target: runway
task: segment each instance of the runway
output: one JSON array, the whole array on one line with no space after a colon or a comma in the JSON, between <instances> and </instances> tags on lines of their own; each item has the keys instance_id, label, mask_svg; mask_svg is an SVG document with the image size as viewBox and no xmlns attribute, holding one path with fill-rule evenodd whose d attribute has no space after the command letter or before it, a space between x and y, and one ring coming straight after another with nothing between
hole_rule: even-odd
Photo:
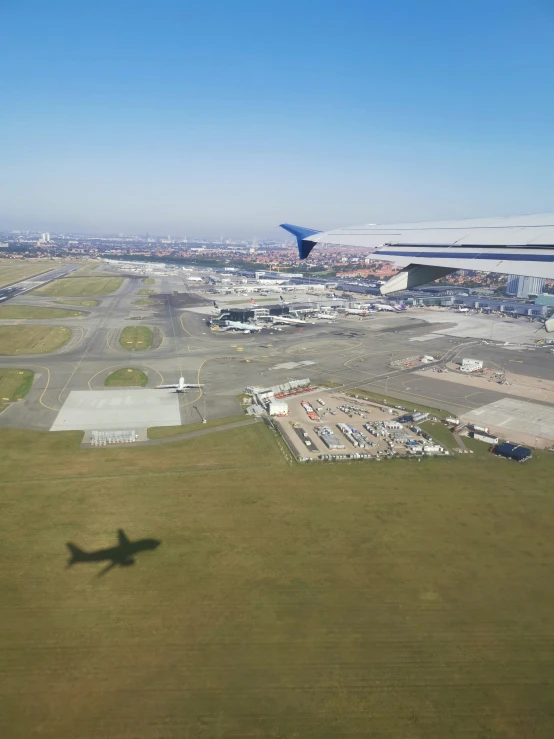
<instances>
[{"instance_id":1,"label":"runway","mask_svg":"<svg viewBox=\"0 0 554 739\"><path fill-rule=\"evenodd\" d=\"M505 346L479 338L485 328L491 333L491 318L475 316L471 319L419 309L388 315L379 314L362 318L351 316L300 327L286 326L262 330L259 334L211 331L205 320L211 309L212 298L187 284L184 276L156 277L152 289L156 298L153 306L136 305L145 286L140 278L128 276L115 294L94 299L100 304L93 308L83 308L85 317L51 321L28 321L48 325L66 325L74 332L69 344L51 354L0 357L0 366L34 370L34 385L24 401L10 405L0 416L0 426L50 430L70 391L104 391L105 376L119 368L134 366L147 373L149 389L159 384L176 382L182 374L188 382L205 384L204 390L193 390L179 396L182 424L237 414L240 406L237 397L248 385L272 385L309 376L313 383L332 382L379 392L406 400L436 406L461 414L505 397L499 385L483 391L429 376L413 375L413 369L390 368L390 361L421 353L452 360L463 355L481 358L488 364L551 380L553 355L544 350L529 351L534 342L532 326L521 323L516 327L522 346ZM157 337L153 349L128 353L119 343L119 334L125 326L141 324L153 328ZM53 300L27 293L13 299L10 304L61 306ZM500 337L507 328L499 319L492 328ZM169 299L177 293L191 293L191 300ZM0 321L0 325L22 322ZM466 325L468 336L461 336Z\"/></svg>"}]
</instances>

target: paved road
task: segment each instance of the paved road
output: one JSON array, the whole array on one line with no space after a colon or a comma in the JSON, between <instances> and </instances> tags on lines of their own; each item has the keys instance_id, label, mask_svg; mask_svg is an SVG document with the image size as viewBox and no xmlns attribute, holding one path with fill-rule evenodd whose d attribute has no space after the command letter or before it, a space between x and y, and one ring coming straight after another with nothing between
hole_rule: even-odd
<instances>
[{"instance_id":1,"label":"paved road","mask_svg":"<svg viewBox=\"0 0 554 739\"><path fill-rule=\"evenodd\" d=\"M149 386L176 381L183 374L188 382L205 382L204 391L192 391L179 397L183 423L232 415L238 412L237 396L248 385L272 385L309 376L315 382L330 381L441 407L460 413L504 397L500 390L480 390L420 375L389 367L391 360L424 353L437 357L453 357L465 348L474 355L518 372L551 377L552 355L544 350L532 352L475 343L474 339L448 336L449 329L459 331L459 321L445 314L441 323L427 324L425 311L410 311L400 314L340 318L332 324L325 321L301 327L285 326L251 335L228 332L215 334L206 324L206 316L192 309L172 308L167 298L161 298L155 306L136 305L145 286L140 278L128 278L115 294L99 298L98 307L88 309L86 318L64 319L63 324L72 328L73 339L59 351L47 355L0 357L0 366L33 369L36 374L32 389L25 401L13 405L0 415L0 425L49 429L70 391L103 388L106 376L116 369L130 366L142 369L148 376ZM119 343L119 334L125 325L145 324L158 330L161 340L158 348L128 353ZM155 277L154 293L166 296L189 290L184 277ZM48 299L27 293L14 299L11 304L60 305ZM61 321L39 321L43 324L59 325ZM300 362L313 362L306 366L296 366ZM274 368L288 363L291 368ZM0 324L21 323L1 320Z\"/></svg>"}]
</instances>

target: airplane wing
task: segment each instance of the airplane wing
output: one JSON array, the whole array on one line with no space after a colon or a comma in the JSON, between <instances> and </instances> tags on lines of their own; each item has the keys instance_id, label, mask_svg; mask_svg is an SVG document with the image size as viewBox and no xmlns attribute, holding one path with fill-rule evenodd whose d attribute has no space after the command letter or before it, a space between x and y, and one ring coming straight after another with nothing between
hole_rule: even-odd
<instances>
[{"instance_id":1,"label":"airplane wing","mask_svg":"<svg viewBox=\"0 0 554 739\"><path fill-rule=\"evenodd\" d=\"M281 226L297 238L300 259L305 259L318 243L375 249L372 255L376 259L395 263L402 270L381 287L381 294L387 294L416 287L461 269L554 279L554 214L516 216L514 217L379 225L375 224L320 232L287 224Z\"/></svg>"},{"instance_id":2,"label":"airplane wing","mask_svg":"<svg viewBox=\"0 0 554 739\"><path fill-rule=\"evenodd\" d=\"M177 384L166 384L164 385L160 385L156 386L156 389L174 389L179 387L179 385Z\"/></svg>"}]
</instances>

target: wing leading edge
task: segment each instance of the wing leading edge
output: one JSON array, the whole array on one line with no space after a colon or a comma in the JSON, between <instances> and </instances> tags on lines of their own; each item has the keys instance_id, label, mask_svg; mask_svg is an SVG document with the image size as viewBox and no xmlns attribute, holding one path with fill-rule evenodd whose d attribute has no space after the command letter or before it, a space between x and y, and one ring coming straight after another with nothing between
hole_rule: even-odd
<instances>
[{"instance_id":1,"label":"wing leading edge","mask_svg":"<svg viewBox=\"0 0 554 739\"><path fill-rule=\"evenodd\" d=\"M402 270L381 287L381 293L386 294L418 286L439 278L451 272L462 269L554 279L554 213L513 217L398 224L370 225L320 232L283 223L283 227L297 237L300 258L305 259L317 243L321 243L374 249L373 255L376 260L391 261Z\"/></svg>"}]
</instances>

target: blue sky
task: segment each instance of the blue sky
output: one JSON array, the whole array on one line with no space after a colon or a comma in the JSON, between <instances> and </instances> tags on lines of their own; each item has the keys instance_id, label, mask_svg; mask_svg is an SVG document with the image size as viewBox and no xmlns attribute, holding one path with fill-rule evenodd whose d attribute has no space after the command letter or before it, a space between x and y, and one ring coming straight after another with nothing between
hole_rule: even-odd
<instances>
[{"instance_id":1,"label":"blue sky","mask_svg":"<svg viewBox=\"0 0 554 739\"><path fill-rule=\"evenodd\" d=\"M465 0L317 1L261 0L130 2L100 0L95 3L1 0L0 19L3 35L0 47L0 227L198 235L264 236L277 234L275 225L283 221L321 228L360 223L554 211L554 6L550 0Z\"/></svg>"}]
</instances>

